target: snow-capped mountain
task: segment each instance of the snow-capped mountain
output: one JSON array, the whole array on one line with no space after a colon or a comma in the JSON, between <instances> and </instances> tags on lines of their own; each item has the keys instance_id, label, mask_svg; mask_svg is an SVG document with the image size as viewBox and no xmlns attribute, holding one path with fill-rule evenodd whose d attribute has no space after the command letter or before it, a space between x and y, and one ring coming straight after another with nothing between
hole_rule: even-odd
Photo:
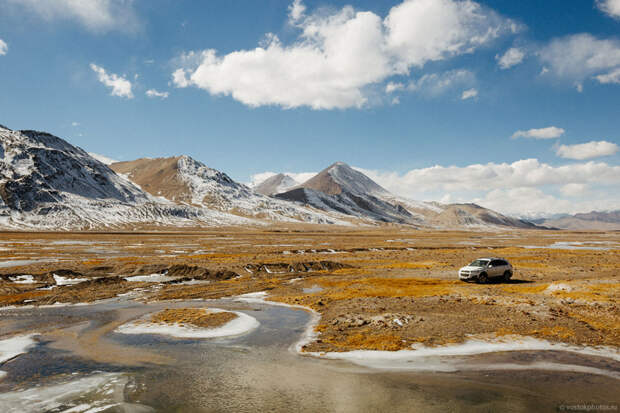
<instances>
[{"instance_id":1,"label":"snow-capped mountain","mask_svg":"<svg viewBox=\"0 0 620 413\"><path fill-rule=\"evenodd\" d=\"M421 202L395 196L362 173L341 162L337 162L325 169L315 176L297 187L275 196L278 198L309 205L327 211L335 211L360 218L368 218L378 221L407 224L423 227L457 228L470 227L495 227L536 228L536 226L528 222L508 217L474 204L454 204L446 205L434 202Z\"/></svg>"},{"instance_id":2,"label":"snow-capped mountain","mask_svg":"<svg viewBox=\"0 0 620 413\"><path fill-rule=\"evenodd\" d=\"M296 180L289 176L283 173L279 173L265 180L257 185L253 187L253 190L258 193L263 195L270 196L285 192L300 184Z\"/></svg>"},{"instance_id":3,"label":"snow-capped mountain","mask_svg":"<svg viewBox=\"0 0 620 413\"><path fill-rule=\"evenodd\" d=\"M187 156L120 162L107 166L83 150L47 133L32 131L16 131L0 126L0 227L44 229L84 229L110 226L161 225L165 226L260 225L270 222L299 222L349 225L359 222L384 222L426 227L451 228L501 226L532 228L532 224L511 218L472 204L445 205L404 199L393 195L362 173L343 163L335 163L304 183L273 197L265 196L233 180L229 176ZM277 176L266 186L277 192L294 182Z\"/></svg>"},{"instance_id":4,"label":"snow-capped mountain","mask_svg":"<svg viewBox=\"0 0 620 413\"><path fill-rule=\"evenodd\" d=\"M361 218L369 218L376 221L409 224L418 224L417 218L401 206L384 201L380 196L389 194L389 192L361 173L353 169L345 163L337 162L327 168L301 185L286 192L277 194L277 198L296 202L327 211L333 211Z\"/></svg>"},{"instance_id":5,"label":"snow-capped mountain","mask_svg":"<svg viewBox=\"0 0 620 413\"><path fill-rule=\"evenodd\" d=\"M226 212L248 217L278 221L321 223L345 223L338 214L327 214L322 211L301 206L293 203L275 199L256 193L248 187L233 180L227 175L187 156L180 156L171 158L143 159L112 164L111 168L154 196L161 197L177 203Z\"/></svg>"},{"instance_id":6,"label":"snow-capped mountain","mask_svg":"<svg viewBox=\"0 0 620 413\"><path fill-rule=\"evenodd\" d=\"M118 226L138 224L180 226L189 225L224 225L254 223L254 221L230 214L203 209L176 205L170 202L156 199L119 175L81 149L59 138L44 132L28 131L13 131L5 127L0 127L0 226L14 228L59 229L82 229L106 226Z\"/></svg>"},{"instance_id":7,"label":"snow-capped mountain","mask_svg":"<svg viewBox=\"0 0 620 413\"><path fill-rule=\"evenodd\" d=\"M311 189L322 192L329 195L338 195L343 193L347 193L361 195L368 195L377 197L390 194L389 192L362 173L352 168L344 162L336 162L302 184L302 187Z\"/></svg>"}]
</instances>

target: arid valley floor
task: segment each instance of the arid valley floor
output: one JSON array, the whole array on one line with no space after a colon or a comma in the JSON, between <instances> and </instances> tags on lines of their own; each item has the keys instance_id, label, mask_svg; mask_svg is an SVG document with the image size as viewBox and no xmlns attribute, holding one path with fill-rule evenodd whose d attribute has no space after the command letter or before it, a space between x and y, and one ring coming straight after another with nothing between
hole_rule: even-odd
<instances>
[{"instance_id":1,"label":"arid valley floor","mask_svg":"<svg viewBox=\"0 0 620 413\"><path fill-rule=\"evenodd\" d=\"M136 299L150 302L183 299L211 299L265 291L269 300L309 307L319 313L318 338L304 347L304 351L391 350L405 349L416 343L432 346L462 342L468 338L519 335L579 345L620 347L620 233L549 231L465 232L426 232L387 227L382 229L337 231L326 227L284 227L270 230L228 229L180 232L103 233L0 233L0 306L34 306L64 303L84 303L105 299L132 292ZM486 256L505 257L515 266L515 274L510 282L493 282L483 285L458 281L457 270L476 258ZM82 281L77 284L56 285L54 274L64 280ZM158 278L134 278L133 283L124 277L163 274ZM14 282L21 275L32 275L31 283Z\"/></svg>"}]
</instances>

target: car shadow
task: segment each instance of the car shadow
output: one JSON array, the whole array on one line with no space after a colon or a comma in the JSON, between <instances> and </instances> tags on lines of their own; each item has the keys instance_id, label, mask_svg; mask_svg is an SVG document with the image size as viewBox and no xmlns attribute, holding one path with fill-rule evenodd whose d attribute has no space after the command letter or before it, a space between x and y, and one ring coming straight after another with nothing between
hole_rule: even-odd
<instances>
[{"instance_id":1,"label":"car shadow","mask_svg":"<svg viewBox=\"0 0 620 413\"><path fill-rule=\"evenodd\" d=\"M534 281L529 280L517 279L513 279L507 280L507 281L500 277L496 278L493 278L489 280L488 280L487 284L522 284L533 283Z\"/></svg>"}]
</instances>

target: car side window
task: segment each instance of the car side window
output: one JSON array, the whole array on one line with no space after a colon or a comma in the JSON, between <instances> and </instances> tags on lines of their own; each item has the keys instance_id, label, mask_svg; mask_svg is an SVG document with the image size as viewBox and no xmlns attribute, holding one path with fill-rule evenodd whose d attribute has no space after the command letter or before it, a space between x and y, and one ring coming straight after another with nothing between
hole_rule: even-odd
<instances>
[{"instance_id":1,"label":"car side window","mask_svg":"<svg viewBox=\"0 0 620 413\"><path fill-rule=\"evenodd\" d=\"M503 265L501 260L494 260L490 262L491 266L496 267L502 265Z\"/></svg>"}]
</instances>

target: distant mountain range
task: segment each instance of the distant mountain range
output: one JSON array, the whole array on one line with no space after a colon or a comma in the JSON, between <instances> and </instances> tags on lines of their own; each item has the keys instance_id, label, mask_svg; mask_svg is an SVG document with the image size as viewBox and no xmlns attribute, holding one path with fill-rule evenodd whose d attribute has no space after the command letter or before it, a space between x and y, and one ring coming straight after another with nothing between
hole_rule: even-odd
<instances>
[{"instance_id":1,"label":"distant mountain range","mask_svg":"<svg viewBox=\"0 0 620 413\"><path fill-rule=\"evenodd\" d=\"M587 213L580 213L572 215L565 215L557 216L552 218L535 220L538 224L554 228L572 230L620 230L620 210L616 210L614 211L600 212L594 211Z\"/></svg>"},{"instance_id":2,"label":"distant mountain range","mask_svg":"<svg viewBox=\"0 0 620 413\"><path fill-rule=\"evenodd\" d=\"M252 188L236 182L224 173L208 167L188 156L137 160L106 165L84 151L59 138L43 132L29 131L15 131L0 126L0 227L35 229L80 229L144 225L173 227L186 226L263 225L275 222L290 222L320 224L359 225L401 224L421 228L537 228L534 224L505 216L474 204L443 204L410 200L393 195L362 173L341 162L335 163L305 182L299 183L286 174L278 174Z\"/></svg>"}]
</instances>

